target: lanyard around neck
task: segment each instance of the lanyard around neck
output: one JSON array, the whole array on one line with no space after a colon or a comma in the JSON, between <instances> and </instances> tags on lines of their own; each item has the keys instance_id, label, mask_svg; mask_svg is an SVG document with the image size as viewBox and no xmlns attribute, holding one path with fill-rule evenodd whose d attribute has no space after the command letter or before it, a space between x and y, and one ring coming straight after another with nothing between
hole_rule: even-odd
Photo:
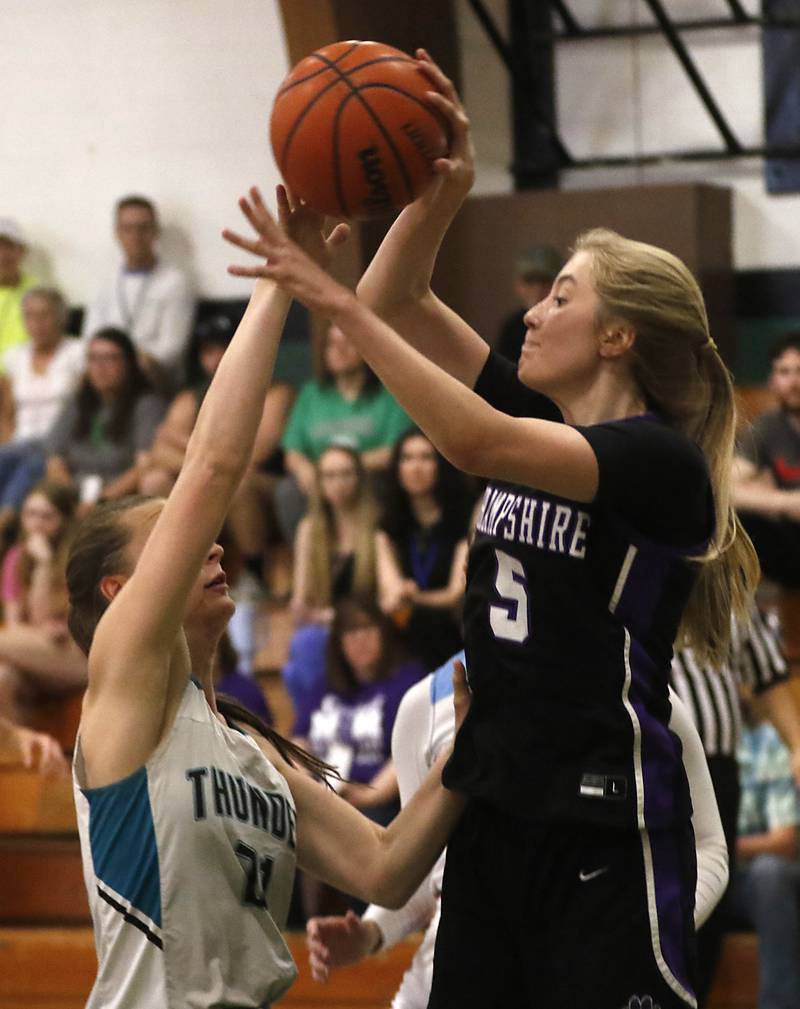
<instances>
[{"instance_id":1,"label":"lanyard around neck","mask_svg":"<svg viewBox=\"0 0 800 1009\"><path fill-rule=\"evenodd\" d=\"M147 291L152 280L153 270L147 271L139 288L135 301L132 306L128 304L125 288L125 272L123 268L118 274L117 283L117 301L124 328L130 333L135 327L146 299Z\"/></svg>"}]
</instances>

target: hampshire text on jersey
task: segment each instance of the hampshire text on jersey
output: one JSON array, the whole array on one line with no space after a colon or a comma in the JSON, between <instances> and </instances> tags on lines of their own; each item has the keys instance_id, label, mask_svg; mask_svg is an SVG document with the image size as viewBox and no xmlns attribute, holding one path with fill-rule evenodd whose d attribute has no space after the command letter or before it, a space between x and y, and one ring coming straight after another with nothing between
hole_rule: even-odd
<instances>
[{"instance_id":1,"label":"hampshire text on jersey","mask_svg":"<svg viewBox=\"0 0 800 1009\"><path fill-rule=\"evenodd\" d=\"M515 541L546 550L582 559L586 551L586 540L591 519L589 513L568 503L556 503L547 499L510 491L490 486L486 491L477 531L495 537L501 535L506 541Z\"/></svg>"}]
</instances>

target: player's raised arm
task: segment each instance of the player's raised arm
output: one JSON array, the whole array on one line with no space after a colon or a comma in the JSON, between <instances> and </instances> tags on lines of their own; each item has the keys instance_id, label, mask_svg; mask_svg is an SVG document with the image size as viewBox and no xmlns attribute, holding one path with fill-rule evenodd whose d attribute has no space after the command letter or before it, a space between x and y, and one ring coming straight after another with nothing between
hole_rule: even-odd
<instances>
[{"instance_id":1,"label":"player's raised arm","mask_svg":"<svg viewBox=\"0 0 800 1009\"><path fill-rule=\"evenodd\" d=\"M415 347L470 388L474 385L489 352L488 344L469 325L431 291L431 277L443 238L472 186L474 178L474 156L469 121L455 88L424 50L417 51L419 65L431 82L431 102L447 119L450 125L451 142L449 156L435 161L436 179L418 199L405 208L394 222L358 285L358 297Z\"/></svg>"},{"instance_id":2,"label":"player's raised arm","mask_svg":"<svg viewBox=\"0 0 800 1009\"><path fill-rule=\"evenodd\" d=\"M317 265L267 216L261 235L270 260L266 266L232 268L241 275L274 278L284 289L309 307L333 320L345 331L372 370L438 449L457 468L476 475L521 483L579 501L592 501L599 477L596 458L588 442L571 426L538 419L517 419L495 409L453 376L404 341L397 332ZM552 295L536 309L549 314L566 298ZM608 352L618 355L624 352L632 336L627 330Z\"/></svg>"},{"instance_id":3,"label":"player's raised arm","mask_svg":"<svg viewBox=\"0 0 800 1009\"><path fill-rule=\"evenodd\" d=\"M284 761L271 744L262 738L256 738L257 743L286 779L295 802L297 817L297 866L333 887L384 907L399 908L412 896L428 873L445 844L463 809L464 798L442 786L441 773L451 748L440 754L418 790L388 827L381 827L369 820L345 800ZM470 701L464 666L458 662L453 670L455 725L460 727L468 710Z\"/></svg>"},{"instance_id":4,"label":"player's raised arm","mask_svg":"<svg viewBox=\"0 0 800 1009\"><path fill-rule=\"evenodd\" d=\"M256 285L246 311L216 373L199 414L176 485L163 507L148 504L118 519L119 546L96 590L99 621L89 652L89 681L81 727L82 748L90 785L105 784L133 771L145 761L158 742L169 700L174 698L177 680L185 680L189 670L185 643L180 632L189 597L210 587L198 583L202 571L212 581L221 574L219 548L212 548L234 493L250 459L290 298L273 283L261 280ZM319 229L320 219L301 208L293 212L284 190L279 191L280 219L306 247L319 252L324 244ZM73 550L71 602L74 615L81 561L97 546L90 529ZM240 202L242 212L257 232L267 211L256 188ZM228 241L263 256L258 239L246 239L225 231ZM106 728L112 721L116 731L111 735Z\"/></svg>"}]
</instances>

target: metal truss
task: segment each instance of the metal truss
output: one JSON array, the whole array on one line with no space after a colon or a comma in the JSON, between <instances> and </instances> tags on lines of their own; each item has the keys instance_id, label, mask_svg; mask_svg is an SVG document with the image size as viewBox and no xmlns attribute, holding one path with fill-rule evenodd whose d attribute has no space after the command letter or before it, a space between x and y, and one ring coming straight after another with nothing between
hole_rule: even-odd
<instances>
[{"instance_id":1,"label":"metal truss","mask_svg":"<svg viewBox=\"0 0 800 1009\"><path fill-rule=\"evenodd\" d=\"M546 127L562 168L580 168L648 165L679 161L723 160L748 157L800 160L800 144L747 146L740 142L713 95L682 38L686 32L747 27L776 30L800 30L800 17L794 18L773 16L766 12L759 16L748 14L739 0L726 0L731 15L726 17L676 21L671 19L661 0L641 0L651 12L654 24L593 28L582 26L565 0L549 0L549 8L557 17L561 27L545 36L553 45L595 39L624 38L660 34L670 47L720 136L722 146L718 148L608 157L576 158L569 151L559 136L554 118L546 112L542 98L533 87L529 87L530 107L537 122ZM530 63L519 50L504 39L483 0L469 0L469 4L513 78L516 87L525 88L533 84L534 76ZM510 0L510 4L540 4L548 0Z\"/></svg>"}]
</instances>

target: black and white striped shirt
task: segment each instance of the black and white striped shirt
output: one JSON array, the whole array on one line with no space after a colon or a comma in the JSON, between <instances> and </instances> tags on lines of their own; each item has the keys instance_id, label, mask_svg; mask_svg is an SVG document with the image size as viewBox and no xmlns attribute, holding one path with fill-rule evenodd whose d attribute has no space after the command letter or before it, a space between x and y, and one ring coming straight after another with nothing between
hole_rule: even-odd
<instances>
[{"instance_id":1,"label":"black and white striped shirt","mask_svg":"<svg viewBox=\"0 0 800 1009\"><path fill-rule=\"evenodd\" d=\"M758 694L788 679L788 669L781 643L781 630L778 616L754 609L751 624L744 630L734 623L732 637L731 662L719 669L699 666L691 649L677 650L673 658L670 677L673 688L689 708L708 756L735 756L741 730L741 716L739 698L740 684Z\"/></svg>"}]
</instances>

